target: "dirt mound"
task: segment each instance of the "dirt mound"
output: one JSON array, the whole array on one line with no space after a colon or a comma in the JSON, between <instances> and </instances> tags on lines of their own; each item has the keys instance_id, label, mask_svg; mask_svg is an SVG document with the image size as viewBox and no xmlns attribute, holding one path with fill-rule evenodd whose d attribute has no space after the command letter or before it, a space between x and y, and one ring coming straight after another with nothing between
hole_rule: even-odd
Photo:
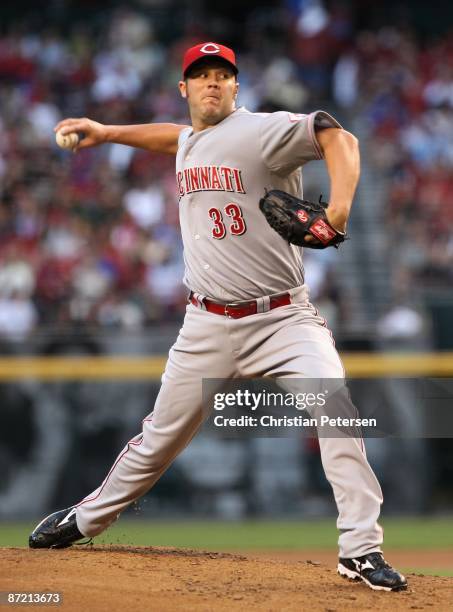
<instances>
[{"instance_id":1,"label":"dirt mound","mask_svg":"<svg viewBox=\"0 0 453 612\"><path fill-rule=\"evenodd\" d=\"M20 548L0 548L0 590L18 592L61 592L64 604L57 609L84 611L122 610L138 606L147 610L164 611L242 611L246 609L261 611L299 611L387 610L433 609L437 612L452 609L453 578L409 575L410 589L399 593L374 592L364 585L350 582L339 577L333 567L308 561L260 558L224 553L206 552L184 549L107 546L93 546L56 550L31 550Z\"/></svg>"}]
</instances>

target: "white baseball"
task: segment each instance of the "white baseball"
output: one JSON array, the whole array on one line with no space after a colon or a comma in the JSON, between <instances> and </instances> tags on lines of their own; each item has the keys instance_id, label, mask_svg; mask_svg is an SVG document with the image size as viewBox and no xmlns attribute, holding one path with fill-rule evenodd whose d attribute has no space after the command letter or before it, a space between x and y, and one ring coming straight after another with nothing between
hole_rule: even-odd
<instances>
[{"instance_id":1,"label":"white baseball","mask_svg":"<svg viewBox=\"0 0 453 612\"><path fill-rule=\"evenodd\" d=\"M56 134L56 142L58 146L64 149L72 149L77 146L79 140L79 135L75 132L71 132L67 134L63 135L59 130Z\"/></svg>"}]
</instances>

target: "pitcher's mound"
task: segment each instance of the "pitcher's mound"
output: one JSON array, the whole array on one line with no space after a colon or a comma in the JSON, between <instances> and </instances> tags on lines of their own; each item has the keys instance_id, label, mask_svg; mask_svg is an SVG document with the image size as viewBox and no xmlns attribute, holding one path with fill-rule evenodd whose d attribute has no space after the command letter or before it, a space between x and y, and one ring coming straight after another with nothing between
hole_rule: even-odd
<instances>
[{"instance_id":1,"label":"pitcher's mound","mask_svg":"<svg viewBox=\"0 0 453 612\"><path fill-rule=\"evenodd\" d=\"M61 592L64 604L57 609L80 611L132 611L138 609L162 611L267 611L295 611L394 610L424 609L443 610L452 609L453 578L408 575L409 589L403 592L393 593L372 591L364 585L347 581L336 574L335 568L315 562L249 557L239 555L182 549L111 546L75 547L63 550L31 550L20 548L0 548L0 590L17 593L36 592Z\"/></svg>"}]
</instances>

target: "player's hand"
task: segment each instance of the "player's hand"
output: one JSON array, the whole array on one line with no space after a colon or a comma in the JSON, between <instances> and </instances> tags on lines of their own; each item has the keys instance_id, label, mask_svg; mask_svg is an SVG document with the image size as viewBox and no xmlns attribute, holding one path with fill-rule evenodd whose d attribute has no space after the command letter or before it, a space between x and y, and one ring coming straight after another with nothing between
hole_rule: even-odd
<instances>
[{"instance_id":1,"label":"player's hand","mask_svg":"<svg viewBox=\"0 0 453 612\"><path fill-rule=\"evenodd\" d=\"M326 210L327 219L329 223L336 231L344 233L346 232L347 218L346 214L335 209L329 206Z\"/></svg>"},{"instance_id":2,"label":"player's hand","mask_svg":"<svg viewBox=\"0 0 453 612\"><path fill-rule=\"evenodd\" d=\"M81 137L78 144L74 149L75 152L79 149L95 146L106 142L107 136L107 130L106 126L102 124L87 118L68 118L59 122L54 128L54 132L60 131L64 135L73 132L78 133Z\"/></svg>"}]
</instances>

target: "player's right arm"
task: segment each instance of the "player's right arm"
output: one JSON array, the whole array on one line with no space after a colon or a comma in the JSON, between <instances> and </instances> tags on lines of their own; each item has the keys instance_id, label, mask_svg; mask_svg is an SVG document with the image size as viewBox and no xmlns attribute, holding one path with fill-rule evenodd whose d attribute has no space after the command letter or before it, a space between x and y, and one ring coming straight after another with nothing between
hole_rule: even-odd
<instances>
[{"instance_id":1,"label":"player's right arm","mask_svg":"<svg viewBox=\"0 0 453 612\"><path fill-rule=\"evenodd\" d=\"M99 145L105 143L116 143L145 149L153 152L167 154L176 154L178 147L178 140L180 132L190 126L167 123L155 123L136 125L105 125L86 118L67 118L58 123L54 129L55 133L60 130L64 135L72 132L83 133L84 137L80 141L75 150Z\"/></svg>"}]
</instances>

